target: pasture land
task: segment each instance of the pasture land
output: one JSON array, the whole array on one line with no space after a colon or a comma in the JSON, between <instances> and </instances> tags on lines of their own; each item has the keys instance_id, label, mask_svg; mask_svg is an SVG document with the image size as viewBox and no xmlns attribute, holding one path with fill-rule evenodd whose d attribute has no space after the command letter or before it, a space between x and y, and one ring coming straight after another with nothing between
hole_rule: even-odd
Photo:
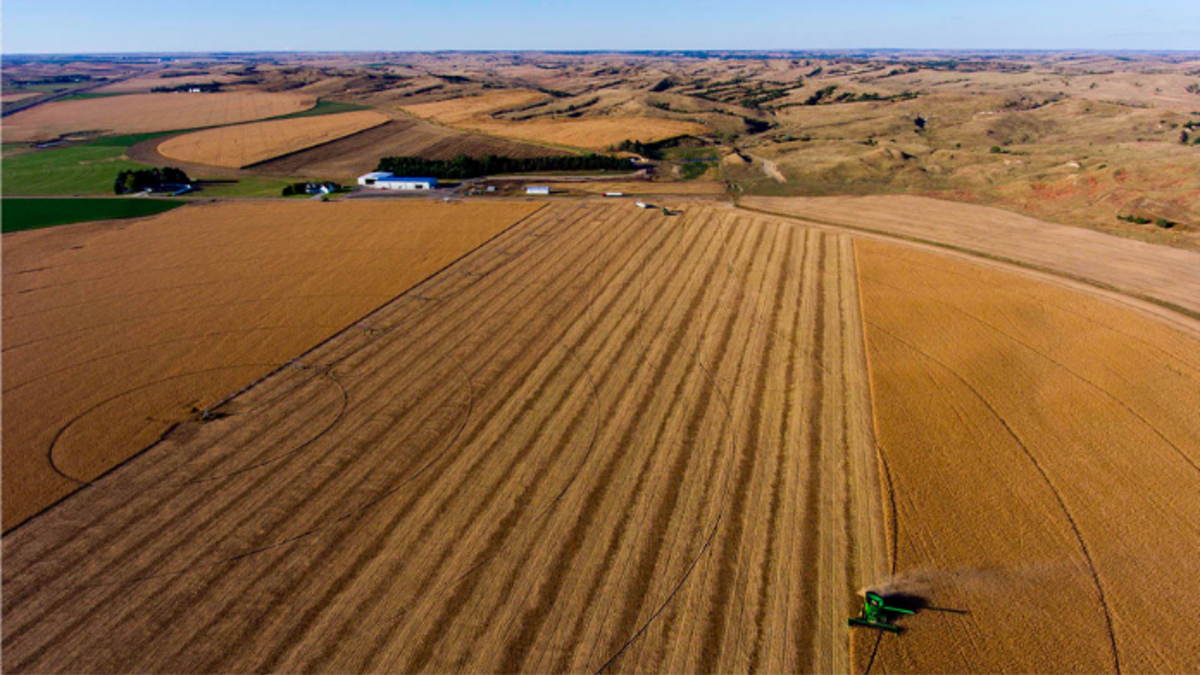
<instances>
[{"instance_id":1,"label":"pasture land","mask_svg":"<svg viewBox=\"0 0 1200 675\"><path fill-rule=\"evenodd\" d=\"M849 237L806 229L790 222L695 206L677 217L593 201L549 205L486 245L212 412L211 421L183 420L163 441L4 538L4 635L6 671L597 672L847 671L850 638L844 624L858 589L887 570L852 246ZM348 239L327 221L315 237L300 240L307 255ZM261 228L248 239L264 252L288 243ZM346 280L367 275L345 258ZM312 292L344 291L327 281Z\"/></svg>"},{"instance_id":2,"label":"pasture land","mask_svg":"<svg viewBox=\"0 0 1200 675\"><path fill-rule=\"evenodd\" d=\"M277 116L300 111L313 106L316 100L311 96L293 93L267 93L248 91L225 93L182 93L138 94L53 102L41 105L5 118L5 142L27 142L51 140L66 135L84 133L105 133L128 134L217 126Z\"/></svg>"},{"instance_id":3,"label":"pasture land","mask_svg":"<svg viewBox=\"0 0 1200 675\"><path fill-rule=\"evenodd\" d=\"M331 141L387 123L388 117L370 110L344 113L243 124L199 131L171 138L158 145L157 151L167 158L184 162L229 168L241 168Z\"/></svg>"},{"instance_id":4,"label":"pasture land","mask_svg":"<svg viewBox=\"0 0 1200 675\"><path fill-rule=\"evenodd\" d=\"M199 204L134 223L61 227L5 235L3 250L4 439L3 526L7 531L156 441L163 433L312 347L536 209L538 204L441 205L425 202Z\"/></svg>"},{"instance_id":5,"label":"pasture land","mask_svg":"<svg viewBox=\"0 0 1200 675\"><path fill-rule=\"evenodd\" d=\"M744 197L738 203L755 209L801 217L820 223L845 226L932 242L1051 271L1149 299L1200 319L1200 253L1154 245L1076 227L1053 224L999 209L911 196L874 196L866 197L794 198Z\"/></svg>"},{"instance_id":6,"label":"pasture land","mask_svg":"<svg viewBox=\"0 0 1200 675\"><path fill-rule=\"evenodd\" d=\"M130 160L125 154L125 147L112 143L92 142L62 147L23 151L13 156L6 155L0 166L4 194L10 196L45 195L81 195L112 194L115 180L120 171L148 168L145 164Z\"/></svg>"},{"instance_id":7,"label":"pasture land","mask_svg":"<svg viewBox=\"0 0 1200 675\"><path fill-rule=\"evenodd\" d=\"M5 233L87 221L134 218L162 213L183 205L185 202L143 198L108 198L102 199L72 198L50 199L3 199L0 208L2 223L0 230Z\"/></svg>"},{"instance_id":8,"label":"pasture land","mask_svg":"<svg viewBox=\"0 0 1200 675\"><path fill-rule=\"evenodd\" d=\"M1196 606L1190 590L1200 572L1200 560L1189 553L1200 548L1200 366L1200 341L1109 302L998 270L899 245L863 239L856 242L879 448L891 512L894 576L879 589L916 595L935 608L906 620L902 636L855 633L856 671L892 672L1186 672L1200 662L1194 626L1178 617Z\"/></svg>"}]
</instances>

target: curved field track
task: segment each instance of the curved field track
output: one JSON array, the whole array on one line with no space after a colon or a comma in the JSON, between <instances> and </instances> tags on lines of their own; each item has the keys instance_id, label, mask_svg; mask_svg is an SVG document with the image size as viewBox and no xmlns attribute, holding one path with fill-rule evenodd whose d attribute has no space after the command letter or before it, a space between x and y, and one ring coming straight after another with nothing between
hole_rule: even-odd
<instances>
[{"instance_id":1,"label":"curved field track","mask_svg":"<svg viewBox=\"0 0 1200 675\"><path fill-rule=\"evenodd\" d=\"M515 157L529 157L563 155L565 151L549 147L461 131L431 124L405 116L385 124L339 140L263 163L254 167L255 173L332 178L357 176L376 169L381 158L387 156L416 156L428 159L448 160L460 154L476 157L491 155Z\"/></svg>"},{"instance_id":2,"label":"curved field track","mask_svg":"<svg viewBox=\"0 0 1200 675\"><path fill-rule=\"evenodd\" d=\"M857 672L1192 672L1200 662L1200 642L1195 637L1196 583L1200 570L1200 430L1200 342L1128 309L1011 273L897 245L862 239L856 242L879 442L892 509L895 578L882 589L918 595L933 607L901 622L908 629L901 636L856 632Z\"/></svg>"},{"instance_id":3,"label":"curved field track","mask_svg":"<svg viewBox=\"0 0 1200 675\"><path fill-rule=\"evenodd\" d=\"M427 202L319 203L310 201L191 205L154 218L101 225L66 226L6 235L3 240L3 526L9 530L150 444L176 424L196 418L205 409L334 334L538 208L536 203L441 205Z\"/></svg>"},{"instance_id":4,"label":"curved field track","mask_svg":"<svg viewBox=\"0 0 1200 675\"><path fill-rule=\"evenodd\" d=\"M389 121L385 115L371 111L359 111L338 114L296 118L238 125L200 131L173 137L158 145L158 152L169 159L190 163L232 168L241 168L318 145L329 143L343 137L376 127Z\"/></svg>"},{"instance_id":5,"label":"curved field track","mask_svg":"<svg viewBox=\"0 0 1200 675\"><path fill-rule=\"evenodd\" d=\"M4 141L11 142L50 140L69 133L94 132L129 134L224 125L298 112L313 107L316 101L313 96L293 93L270 93L247 91L223 93L177 93L139 94L54 102L41 105L5 118L4 123Z\"/></svg>"},{"instance_id":6,"label":"curved field track","mask_svg":"<svg viewBox=\"0 0 1200 675\"><path fill-rule=\"evenodd\" d=\"M849 637L844 624L856 588L887 571L852 247L847 237L698 205L670 218L621 203L579 202L549 206L216 410L213 421L183 423L161 442L4 538L3 640L6 672L769 672L849 670Z\"/></svg>"}]
</instances>

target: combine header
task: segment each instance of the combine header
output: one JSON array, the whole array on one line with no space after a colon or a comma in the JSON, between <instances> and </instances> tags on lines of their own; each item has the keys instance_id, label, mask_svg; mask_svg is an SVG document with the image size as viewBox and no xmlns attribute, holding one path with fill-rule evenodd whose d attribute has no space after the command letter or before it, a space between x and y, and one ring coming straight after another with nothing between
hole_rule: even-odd
<instances>
[{"instance_id":1,"label":"combine header","mask_svg":"<svg viewBox=\"0 0 1200 675\"><path fill-rule=\"evenodd\" d=\"M915 613L911 610L886 606L881 595L871 591L866 591L862 612L860 617L848 619L848 626L861 626L898 633L903 629L889 621L892 614L905 615L911 615Z\"/></svg>"}]
</instances>

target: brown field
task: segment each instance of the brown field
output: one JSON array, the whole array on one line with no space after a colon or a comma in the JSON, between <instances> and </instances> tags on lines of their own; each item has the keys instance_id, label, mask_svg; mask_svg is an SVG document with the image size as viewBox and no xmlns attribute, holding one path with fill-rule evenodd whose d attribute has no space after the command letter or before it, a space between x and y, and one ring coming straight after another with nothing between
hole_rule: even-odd
<instances>
[{"instance_id":1,"label":"brown field","mask_svg":"<svg viewBox=\"0 0 1200 675\"><path fill-rule=\"evenodd\" d=\"M156 71L144 74L102 86L96 89L96 93L118 93L122 94L137 93L145 93L156 87L173 87L185 85L208 84L214 82L227 85L235 82L243 78L218 71L201 74L163 78L161 72Z\"/></svg>"},{"instance_id":2,"label":"brown field","mask_svg":"<svg viewBox=\"0 0 1200 675\"><path fill-rule=\"evenodd\" d=\"M477 157L490 154L513 157L533 157L565 154L563 150L545 146L461 131L428 123L405 116L369 130L331 143L266 162L255 167L257 173L334 178L349 178L374 170L383 156L417 156L429 159L448 160L460 154Z\"/></svg>"},{"instance_id":3,"label":"brown field","mask_svg":"<svg viewBox=\"0 0 1200 675\"><path fill-rule=\"evenodd\" d=\"M329 115L314 116L238 125L195 132L172 138L158 145L158 152L168 158L185 162L230 168L241 168L332 141L387 123L389 117L373 111L358 111Z\"/></svg>"},{"instance_id":4,"label":"brown field","mask_svg":"<svg viewBox=\"0 0 1200 675\"><path fill-rule=\"evenodd\" d=\"M823 223L849 226L934 242L1031 265L1166 303L1200 316L1200 253L1163 247L1080 228L1049 223L998 209L910 196L875 196L867 197L797 198L745 197L738 202L750 208L793 215Z\"/></svg>"},{"instance_id":5,"label":"brown field","mask_svg":"<svg viewBox=\"0 0 1200 675\"><path fill-rule=\"evenodd\" d=\"M537 208L533 203L435 205L427 202L271 203L193 205L141 222L56 228L5 235L3 242L3 410L3 526L7 531L146 447L168 430L334 334Z\"/></svg>"},{"instance_id":6,"label":"brown field","mask_svg":"<svg viewBox=\"0 0 1200 675\"><path fill-rule=\"evenodd\" d=\"M873 389L877 436L892 512L895 579L885 589L916 594L936 608L903 621L908 630L900 636L856 633L855 646L858 672L1192 672L1200 662L1200 645L1193 625L1179 616L1195 614L1194 584L1200 570L1200 466L1200 342L1115 305L1008 273L893 244L860 239L856 244Z\"/></svg>"},{"instance_id":7,"label":"brown field","mask_svg":"<svg viewBox=\"0 0 1200 675\"><path fill-rule=\"evenodd\" d=\"M15 102L43 95L41 92L5 92L0 95L0 102L7 103Z\"/></svg>"},{"instance_id":8,"label":"brown field","mask_svg":"<svg viewBox=\"0 0 1200 675\"><path fill-rule=\"evenodd\" d=\"M523 91L499 91L472 97L402 106L401 109L413 115L447 125L516 139L597 150L604 150L625 140L651 142L683 135L708 133L708 128L701 123L656 117L636 116L602 117L570 119L535 119L519 122L495 118L496 113L511 110L534 103L546 98L542 93Z\"/></svg>"},{"instance_id":9,"label":"brown field","mask_svg":"<svg viewBox=\"0 0 1200 675\"><path fill-rule=\"evenodd\" d=\"M19 142L49 140L72 133L99 132L126 134L163 131L230 124L297 112L312 107L316 100L311 96L289 93L234 92L230 93L193 94L180 93L144 94L52 102L6 117L4 126L5 142Z\"/></svg>"},{"instance_id":10,"label":"brown field","mask_svg":"<svg viewBox=\"0 0 1200 675\"><path fill-rule=\"evenodd\" d=\"M856 589L887 571L851 241L785 222L697 206L670 219L629 205L587 202L550 205L476 252L214 411L213 421L181 423L166 439L4 538L4 652L7 672L455 672L734 672L846 671L850 638L844 624ZM306 238L306 247L321 251L329 240Z\"/></svg>"}]
</instances>

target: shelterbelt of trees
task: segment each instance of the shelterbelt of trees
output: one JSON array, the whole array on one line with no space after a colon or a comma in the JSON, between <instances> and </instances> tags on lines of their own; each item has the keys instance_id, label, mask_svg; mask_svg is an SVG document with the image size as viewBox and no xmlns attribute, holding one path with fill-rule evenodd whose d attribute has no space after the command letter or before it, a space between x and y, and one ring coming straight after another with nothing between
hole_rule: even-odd
<instances>
[{"instance_id":1,"label":"shelterbelt of trees","mask_svg":"<svg viewBox=\"0 0 1200 675\"><path fill-rule=\"evenodd\" d=\"M491 175L513 173L531 173L557 171L578 171L617 170L630 168L630 160L599 154L549 156L526 158L490 155L479 158L459 155L449 160L434 160L410 156L385 157L380 160L377 170L390 172L397 175L428 176L446 179L463 179Z\"/></svg>"}]
</instances>

